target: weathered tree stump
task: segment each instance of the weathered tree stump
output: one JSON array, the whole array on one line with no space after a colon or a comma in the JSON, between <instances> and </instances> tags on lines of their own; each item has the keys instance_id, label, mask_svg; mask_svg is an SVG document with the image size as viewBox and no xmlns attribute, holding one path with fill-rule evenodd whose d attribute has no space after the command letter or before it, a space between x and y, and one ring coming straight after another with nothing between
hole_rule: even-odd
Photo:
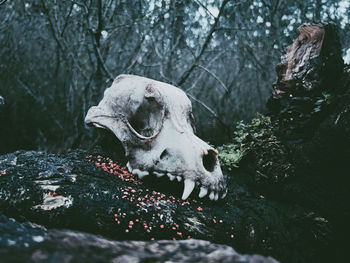
<instances>
[{"instance_id":1,"label":"weathered tree stump","mask_svg":"<svg viewBox=\"0 0 350 263\"><path fill-rule=\"evenodd\" d=\"M336 26L332 24L313 24L311 25L304 25L299 28L300 34L293 44L288 47L286 54L282 57L282 61L276 68L277 76L277 80L273 85L274 91L267 105L271 115L279 119L281 128L283 126L289 131L287 135L307 136L311 135L314 129L314 124L320 124L319 113L321 107L325 108L330 103L331 97L337 94L344 94L344 79L349 78L344 73L344 63L342 57L341 48Z\"/></svg>"},{"instance_id":2,"label":"weathered tree stump","mask_svg":"<svg viewBox=\"0 0 350 263\"><path fill-rule=\"evenodd\" d=\"M273 85L275 89L273 96L276 99L291 95L304 94L305 92L319 90L317 91L332 90L335 86L343 72L343 62L338 34L336 25L331 24L312 24L299 27L300 34L293 44L288 47L286 53L282 59L282 62L276 67L277 77L277 81Z\"/></svg>"}]
</instances>

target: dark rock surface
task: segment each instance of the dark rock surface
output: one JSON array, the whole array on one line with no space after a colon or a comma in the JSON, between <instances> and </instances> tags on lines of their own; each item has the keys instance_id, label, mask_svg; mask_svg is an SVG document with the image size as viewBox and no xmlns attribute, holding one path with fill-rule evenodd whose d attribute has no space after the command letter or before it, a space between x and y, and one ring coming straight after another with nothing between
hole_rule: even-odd
<instances>
[{"instance_id":1,"label":"dark rock surface","mask_svg":"<svg viewBox=\"0 0 350 263\"><path fill-rule=\"evenodd\" d=\"M88 153L81 151L75 151L62 155L21 151L0 156L0 170L3 174L0 178L0 210L5 215L20 221L30 221L51 228L60 228L87 232L101 235L116 240L184 239L191 238L202 239L232 246L241 253L251 253L267 255L288 262L293 262L295 258L299 261L306 261L320 257L329 242L319 242L317 233L327 231L328 223L316 221L317 215L309 216L310 211L299 205L283 202L262 196L248 180L250 171L243 167L228 178L229 192L227 198L219 202L200 201L192 198L184 202L177 197L173 190L161 192L153 190L163 185L141 183L132 176L104 158L94 157L87 159Z\"/></svg>"},{"instance_id":2,"label":"dark rock surface","mask_svg":"<svg viewBox=\"0 0 350 263\"><path fill-rule=\"evenodd\" d=\"M263 263L277 263L274 259L265 257L258 255L240 255L230 246L214 244L207 241L193 239L177 241L168 240L152 241L147 242L143 241L126 241L122 242L114 241L98 236L81 232L62 230L48 230L41 226L30 223L20 223L4 216L0 216L0 233L2 233L0 240L0 262L131 262L198 262Z\"/></svg>"}]
</instances>

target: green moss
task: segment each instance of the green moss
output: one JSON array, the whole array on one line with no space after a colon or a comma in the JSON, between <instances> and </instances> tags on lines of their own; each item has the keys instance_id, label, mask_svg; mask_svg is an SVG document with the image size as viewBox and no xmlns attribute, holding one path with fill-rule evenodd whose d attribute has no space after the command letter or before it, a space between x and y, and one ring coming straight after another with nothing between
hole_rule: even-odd
<instances>
[{"instance_id":1,"label":"green moss","mask_svg":"<svg viewBox=\"0 0 350 263\"><path fill-rule=\"evenodd\" d=\"M237 122L234 133L233 142L228 144L223 145L218 148L220 161L223 166L230 170L234 167L238 168L238 164L241 160L249 151L251 147L254 140L260 139L266 136L271 134L274 128L273 124L270 117L257 113L250 123L245 123L242 121Z\"/></svg>"}]
</instances>

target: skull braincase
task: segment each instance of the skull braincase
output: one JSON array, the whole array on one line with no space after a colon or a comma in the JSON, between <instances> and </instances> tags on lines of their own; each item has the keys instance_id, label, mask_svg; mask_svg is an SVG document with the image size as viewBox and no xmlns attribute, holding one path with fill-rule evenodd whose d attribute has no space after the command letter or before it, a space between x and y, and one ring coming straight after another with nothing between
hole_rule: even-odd
<instances>
[{"instance_id":1,"label":"skull braincase","mask_svg":"<svg viewBox=\"0 0 350 263\"><path fill-rule=\"evenodd\" d=\"M200 139L194 133L194 123L191 102L182 90L171 85L146 78L133 75L121 75L116 78L111 87L105 90L103 98L98 105L90 108L85 119L85 123L109 130L120 140L129 159L128 168L132 173L137 175L141 178L152 173L158 176L167 175L171 181L175 179L179 181L184 180L184 192L182 198L186 199L192 192L196 184L201 188L198 196L202 197L209 193L210 199L217 200L220 194L222 198L226 195L226 184L219 163L216 150Z\"/></svg>"}]
</instances>

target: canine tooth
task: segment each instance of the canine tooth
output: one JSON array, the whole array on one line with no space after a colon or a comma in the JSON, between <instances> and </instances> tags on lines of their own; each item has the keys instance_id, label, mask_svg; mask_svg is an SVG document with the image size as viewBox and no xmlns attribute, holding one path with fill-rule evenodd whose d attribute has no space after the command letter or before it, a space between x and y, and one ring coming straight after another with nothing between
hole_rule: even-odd
<instances>
[{"instance_id":1,"label":"canine tooth","mask_svg":"<svg viewBox=\"0 0 350 263\"><path fill-rule=\"evenodd\" d=\"M132 173L132 171L133 171L129 162L127 162L126 166L128 170L128 171Z\"/></svg>"},{"instance_id":2,"label":"canine tooth","mask_svg":"<svg viewBox=\"0 0 350 263\"><path fill-rule=\"evenodd\" d=\"M175 179L175 176L169 173L167 174L171 182L172 181Z\"/></svg>"},{"instance_id":3,"label":"canine tooth","mask_svg":"<svg viewBox=\"0 0 350 263\"><path fill-rule=\"evenodd\" d=\"M195 182L193 180L189 179L185 179L184 182L184 189L182 197L182 200L186 200L192 192L195 186Z\"/></svg>"},{"instance_id":4,"label":"canine tooth","mask_svg":"<svg viewBox=\"0 0 350 263\"><path fill-rule=\"evenodd\" d=\"M213 191L212 191L209 196L210 201L211 200L214 200L215 196L215 192Z\"/></svg>"},{"instance_id":5,"label":"canine tooth","mask_svg":"<svg viewBox=\"0 0 350 263\"><path fill-rule=\"evenodd\" d=\"M209 190L205 187L201 187L200 189L199 198L202 198L207 195L208 191Z\"/></svg>"},{"instance_id":6,"label":"canine tooth","mask_svg":"<svg viewBox=\"0 0 350 263\"><path fill-rule=\"evenodd\" d=\"M181 182L182 180L183 179L179 176L178 176L175 178L179 181L177 182Z\"/></svg>"},{"instance_id":7,"label":"canine tooth","mask_svg":"<svg viewBox=\"0 0 350 263\"><path fill-rule=\"evenodd\" d=\"M214 197L215 202L217 199L218 201L219 195L217 192Z\"/></svg>"},{"instance_id":8,"label":"canine tooth","mask_svg":"<svg viewBox=\"0 0 350 263\"><path fill-rule=\"evenodd\" d=\"M159 178L165 175L163 174L165 173L162 173L154 171L153 173L155 174L157 178Z\"/></svg>"}]
</instances>

